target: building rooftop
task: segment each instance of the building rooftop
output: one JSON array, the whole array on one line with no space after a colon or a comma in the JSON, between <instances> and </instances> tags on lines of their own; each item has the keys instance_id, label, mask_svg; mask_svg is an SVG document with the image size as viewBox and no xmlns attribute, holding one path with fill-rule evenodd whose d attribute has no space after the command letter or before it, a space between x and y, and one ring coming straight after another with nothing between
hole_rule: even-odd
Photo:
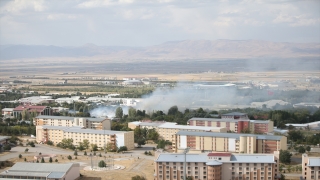
<instances>
[{"instance_id":1,"label":"building rooftop","mask_svg":"<svg viewBox=\"0 0 320 180\"><path fill-rule=\"evenodd\" d=\"M13 165L10 169L1 173L0 174L1 175L25 176L27 176L46 177L48 177L47 176L51 178L62 178L66 172L68 172L71 167L73 166L77 166L79 167L80 165L76 163L59 164L39 163L33 163L17 162L17 163Z\"/></svg>"},{"instance_id":2,"label":"building rooftop","mask_svg":"<svg viewBox=\"0 0 320 180\"><path fill-rule=\"evenodd\" d=\"M274 163L274 155L272 154L258 154L260 155L254 154L238 154L236 155L232 155L230 161L230 162L245 163Z\"/></svg>"},{"instance_id":3,"label":"building rooftop","mask_svg":"<svg viewBox=\"0 0 320 180\"><path fill-rule=\"evenodd\" d=\"M102 121L107 119L105 118L100 118L84 117L77 117L61 116L51 116L45 115L41 115L34 118L41 119L46 119L61 120L70 120L74 121L75 118L84 119L88 120L89 121Z\"/></svg>"},{"instance_id":4,"label":"building rooftop","mask_svg":"<svg viewBox=\"0 0 320 180\"><path fill-rule=\"evenodd\" d=\"M246 113L234 112L230 112L232 113L222 114L224 116L239 116L248 115Z\"/></svg>"},{"instance_id":5,"label":"building rooftop","mask_svg":"<svg viewBox=\"0 0 320 180\"><path fill-rule=\"evenodd\" d=\"M271 121L269 120L248 120L252 123L256 123L263 124L261 123L267 124Z\"/></svg>"},{"instance_id":6,"label":"building rooftop","mask_svg":"<svg viewBox=\"0 0 320 180\"><path fill-rule=\"evenodd\" d=\"M214 153L209 153L208 156L230 156L233 154L229 153L220 153L216 152Z\"/></svg>"},{"instance_id":7,"label":"building rooftop","mask_svg":"<svg viewBox=\"0 0 320 180\"><path fill-rule=\"evenodd\" d=\"M202 118L194 117L190 119L187 121L194 120L204 121L219 122L237 122L240 120L230 119L222 119L218 118L220 119L216 118ZM242 119L241 121L243 121ZM246 121L245 119L244 121ZM249 121L248 119L247 121Z\"/></svg>"},{"instance_id":8,"label":"building rooftop","mask_svg":"<svg viewBox=\"0 0 320 180\"><path fill-rule=\"evenodd\" d=\"M17 111L30 110L42 111L46 108L48 107L46 106L40 106L26 105L21 105L19 106L15 108L14 107L14 111Z\"/></svg>"},{"instance_id":9,"label":"building rooftop","mask_svg":"<svg viewBox=\"0 0 320 180\"><path fill-rule=\"evenodd\" d=\"M239 139L241 135L242 136L247 136L254 137L254 135L257 139L272 140L281 140L284 136L265 135L250 134L246 134L230 133L226 133L208 132L204 132L186 131L180 131L175 134L180 135L196 136L213 137L225 137Z\"/></svg>"},{"instance_id":10,"label":"building rooftop","mask_svg":"<svg viewBox=\"0 0 320 180\"><path fill-rule=\"evenodd\" d=\"M175 154L163 153L165 154L160 154L156 160L156 162L184 162L184 154ZM204 163L208 161L206 154L187 154L186 157L186 162L202 162Z\"/></svg>"},{"instance_id":11,"label":"building rooftop","mask_svg":"<svg viewBox=\"0 0 320 180\"><path fill-rule=\"evenodd\" d=\"M3 108L2 111L13 111L14 108Z\"/></svg>"},{"instance_id":12,"label":"building rooftop","mask_svg":"<svg viewBox=\"0 0 320 180\"><path fill-rule=\"evenodd\" d=\"M320 157L309 157L309 161L307 166L316 166L320 167Z\"/></svg>"},{"instance_id":13,"label":"building rooftop","mask_svg":"<svg viewBox=\"0 0 320 180\"><path fill-rule=\"evenodd\" d=\"M172 123L168 124L170 123L167 123L163 124L157 127L161 128L176 129L182 129L197 130L209 131L214 130L219 130L225 128L223 127L211 127L197 126L193 126L181 125L177 125Z\"/></svg>"}]
</instances>

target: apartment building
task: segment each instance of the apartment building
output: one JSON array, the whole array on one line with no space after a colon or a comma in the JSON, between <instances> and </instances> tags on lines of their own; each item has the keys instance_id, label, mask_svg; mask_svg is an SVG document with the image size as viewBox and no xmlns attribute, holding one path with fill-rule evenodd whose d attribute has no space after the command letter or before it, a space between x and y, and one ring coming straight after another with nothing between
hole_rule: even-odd
<instances>
[{"instance_id":1,"label":"apartment building","mask_svg":"<svg viewBox=\"0 0 320 180\"><path fill-rule=\"evenodd\" d=\"M278 179L280 175L279 170L279 153L278 151L271 154L243 154L221 153L216 152L196 154L171 154L167 153L163 154L159 154L155 160L155 180L183 180L184 175L192 177L193 180L271 180ZM186 160L186 170L184 173L184 163Z\"/></svg>"},{"instance_id":2,"label":"apartment building","mask_svg":"<svg viewBox=\"0 0 320 180\"><path fill-rule=\"evenodd\" d=\"M263 135L248 134L228 133L202 132L183 131L179 131L173 136L172 143L172 147L175 152L182 152L184 148L190 147L190 152L196 153L216 151L221 152L225 152L244 153L248 154L259 153L273 153L274 151L287 150L287 137L283 136Z\"/></svg>"},{"instance_id":3,"label":"apartment building","mask_svg":"<svg viewBox=\"0 0 320 180\"><path fill-rule=\"evenodd\" d=\"M320 180L320 157L308 157L308 154L303 154L302 157L302 178L306 180Z\"/></svg>"},{"instance_id":4,"label":"apartment building","mask_svg":"<svg viewBox=\"0 0 320 180\"><path fill-rule=\"evenodd\" d=\"M230 119L224 118L220 119L214 118L190 118L192 119L188 120L188 125L190 126L194 126L215 127L225 127L227 131L231 131L233 132L240 133L243 131L248 130L253 133L258 133L260 134L272 132L274 124L273 121L269 120L259 120L239 119Z\"/></svg>"},{"instance_id":5,"label":"apartment building","mask_svg":"<svg viewBox=\"0 0 320 180\"><path fill-rule=\"evenodd\" d=\"M41 126L45 125L50 126L62 126L69 127L76 126L80 126L84 127L88 129L107 130L111 130L111 120L106 118L99 118L83 117L79 117L59 116L46 116L42 115L34 118L33 123L37 126Z\"/></svg>"},{"instance_id":6,"label":"apartment building","mask_svg":"<svg viewBox=\"0 0 320 180\"><path fill-rule=\"evenodd\" d=\"M207 132L227 132L226 129L227 128L219 127L207 127L195 126L179 125L175 124L177 123L159 122L130 122L132 123L128 123L128 127L133 129L137 127L141 128L154 129L159 133L159 138L170 141L174 140L171 138L178 132L182 130L187 131Z\"/></svg>"},{"instance_id":7,"label":"apartment building","mask_svg":"<svg viewBox=\"0 0 320 180\"><path fill-rule=\"evenodd\" d=\"M75 180L80 178L80 165L77 163L58 164L48 163L35 163L17 162L9 169L0 173L0 179L32 179L53 180Z\"/></svg>"},{"instance_id":8,"label":"apartment building","mask_svg":"<svg viewBox=\"0 0 320 180\"><path fill-rule=\"evenodd\" d=\"M45 125L41 126L36 126L36 140L39 144L41 142L45 143L48 141L52 141L55 145L62 141L62 139L73 139L73 145L78 146L79 142L83 142L84 138L85 139L89 140L90 144L96 144L100 148L104 148L105 144L110 144L117 147L126 146L129 150L134 149L134 135L133 131L120 131L102 130L86 129L82 127L76 126L67 127L65 126L56 126Z\"/></svg>"}]
</instances>

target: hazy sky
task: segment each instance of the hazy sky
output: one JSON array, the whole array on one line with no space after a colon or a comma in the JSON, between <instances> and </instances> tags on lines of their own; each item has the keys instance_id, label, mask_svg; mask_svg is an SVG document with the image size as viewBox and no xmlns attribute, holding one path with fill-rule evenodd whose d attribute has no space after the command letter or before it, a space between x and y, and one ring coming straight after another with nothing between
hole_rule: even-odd
<instances>
[{"instance_id":1,"label":"hazy sky","mask_svg":"<svg viewBox=\"0 0 320 180\"><path fill-rule=\"evenodd\" d=\"M80 46L87 43L93 43L97 45L147 46L159 44L168 41L205 39L206 40L224 39L245 40L250 39L289 42L320 42L320 0L228 0L112 0L93 0L89 1L81 0L14 0L10 1L0 0L0 44L28 44L70 46Z\"/></svg>"}]
</instances>

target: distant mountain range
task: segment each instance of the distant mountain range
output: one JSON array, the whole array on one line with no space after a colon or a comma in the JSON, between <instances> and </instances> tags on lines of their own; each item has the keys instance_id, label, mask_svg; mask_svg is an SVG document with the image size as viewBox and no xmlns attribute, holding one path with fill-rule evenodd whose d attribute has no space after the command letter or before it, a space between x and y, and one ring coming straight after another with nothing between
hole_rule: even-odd
<instances>
[{"instance_id":1,"label":"distant mountain range","mask_svg":"<svg viewBox=\"0 0 320 180\"><path fill-rule=\"evenodd\" d=\"M131 47L109 46L97 46L93 44L88 44L78 47L64 47L54 46L32 45L0 45L0 59L4 60L26 58L63 57L90 57L97 56L109 59L197 59L220 58L243 58L266 57L280 57L284 58L297 57L320 57L320 43L297 43L277 42L273 42L254 40L187 40L183 41L177 41L167 42L159 45L144 47Z\"/></svg>"}]
</instances>

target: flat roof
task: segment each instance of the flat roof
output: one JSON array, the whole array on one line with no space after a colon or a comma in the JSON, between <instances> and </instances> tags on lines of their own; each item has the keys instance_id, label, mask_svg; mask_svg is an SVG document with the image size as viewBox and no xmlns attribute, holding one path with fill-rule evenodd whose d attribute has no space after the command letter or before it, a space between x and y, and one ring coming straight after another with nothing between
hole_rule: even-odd
<instances>
[{"instance_id":1,"label":"flat roof","mask_svg":"<svg viewBox=\"0 0 320 180\"><path fill-rule=\"evenodd\" d=\"M239 139L241 135L242 136L256 137L257 139L272 140L281 140L284 136L265 135L250 134L246 134L230 133L205 132L186 131L180 131L175 134L180 135L196 136L211 137L225 137Z\"/></svg>"},{"instance_id":2,"label":"flat roof","mask_svg":"<svg viewBox=\"0 0 320 180\"><path fill-rule=\"evenodd\" d=\"M184 162L184 154L180 154L166 153L164 154L160 154L156 160L156 162ZM208 159L206 155L207 154L187 154L186 157L186 162L201 162L205 163L209 160Z\"/></svg>"},{"instance_id":3,"label":"flat roof","mask_svg":"<svg viewBox=\"0 0 320 180\"><path fill-rule=\"evenodd\" d=\"M52 119L56 120L54 119L63 120L70 120L74 121L75 118L79 118L80 120L80 118L85 119L89 121L102 121L108 118L100 118L84 117L77 117L61 116L51 116L45 115L41 115L34 118L45 119Z\"/></svg>"},{"instance_id":4,"label":"flat roof","mask_svg":"<svg viewBox=\"0 0 320 180\"><path fill-rule=\"evenodd\" d=\"M307 166L316 166L320 167L320 157L309 157L309 162Z\"/></svg>"},{"instance_id":5,"label":"flat roof","mask_svg":"<svg viewBox=\"0 0 320 180\"><path fill-rule=\"evenodd\" d=\"M221 115L228 116L235 116L248 115L246 113L236 112L233 112L224 114Z\"/></svg>"},{"instance_id":6,"label":"flat roof","mask_svg":"<svg viewBox=\"0 0 320 180\"><path fill-rule=\"evenodd\" d=\"M157 127L161 128L176 129L184 129L199 130L209 131L214 130L219 130L225 128L223 127L212 127L198 126L194 126L180 125L170 124L164 123L166 124L163 124Z\"/></svg>"},{"instance_id":7,"label":"flat roof","mask_svg":"<svg viewBox=\"0 0 320 180\"><path fill-rule=\"evenodd\" d=\"M194 117L190 119L187 121L193 120L200 121L204 121L219 122L217 121L222 122L238 122L238 120L232 119L222 119L218 118L220 119L214 118L202 118ZM248 120L240 120L243 121L250 121Z\"/></svg>"},{"instance_id":8,"label":"flat roof","mask_svg":"<svg viewBox=\"0 0 320 180\"><path fill-rule=\"evenodd\" d=\"M240 155L236 154L238 155L232 155L230 161L230 162L247 163L275 163L274 160L274 155L272 154L258 154L260 155L252 154L242 154L244 155L238 154Z\"/></svg>"},{"instance_id":9,"label":"flat roof","mask_svg":"<svg viewBox=\"0 0 320 180\"><path fill-rule=\"evenodd\" d=\"M57 177L62 175L69 171L69 169L73 166L81 166L77 163L56 164L46 163L33 163L17 162L17 163L13 165L10 169L1 173L0 174L1 175L6 175L25 176L29 176L46 177L52 173L54 173L52 175L53 177Z\"/></svg>"},{"instance_id":10,"label":"flat roof","mask_svg":"<svg viewBox=\"0 0 320 180\"><path fill-rule=\"evenodd\" d=\"M108 135L119 134L130 132L132 131L119 131L103 130L87 129L77 126L66 127L64 126L53 126L43 125L45 126L41 126L45 129L50 129L61 130L65 132L84 133L95 134L99 134L104 135L104 134Z\"/></svg>"}]
</instances>

